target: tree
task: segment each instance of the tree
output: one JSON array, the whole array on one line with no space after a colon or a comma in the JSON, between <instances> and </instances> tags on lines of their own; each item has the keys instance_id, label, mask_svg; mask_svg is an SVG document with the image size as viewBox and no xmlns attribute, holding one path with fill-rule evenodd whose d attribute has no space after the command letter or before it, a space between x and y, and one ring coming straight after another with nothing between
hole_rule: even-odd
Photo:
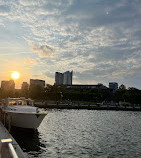
<instances>
[{"instance_id":1,"label":"tree","mask_svg":"<svg viewBox=\"0 0 141 158\"><path fill-rule=\"evenodd\" d=\"M114 98L116 102L122 101L125 101L125 94L127 90L126 91L126 86L122 84L122 86L121 84L116 92L115 91Z\"/></svg>"},{"instance_id":2,"label":"tree","mask_svg":"<svg viewBox=\"0 0 141 158\"><path fill-rule=\"evenodd\" d=\"M126 86L122 84L122 85L119 86L118 90L126 90Z\"/></svg>"},{"instance_id":3,"label":"tree","mask_svg":"<svg viewBox=\"0 0 141 158\"><path fill-rule=\"evenodd\" d=\"M42 99L43 95L44 89L43 87L37 84L31 84L29 88L29 96L33 99Z\"/></svg>"}]
</instances>

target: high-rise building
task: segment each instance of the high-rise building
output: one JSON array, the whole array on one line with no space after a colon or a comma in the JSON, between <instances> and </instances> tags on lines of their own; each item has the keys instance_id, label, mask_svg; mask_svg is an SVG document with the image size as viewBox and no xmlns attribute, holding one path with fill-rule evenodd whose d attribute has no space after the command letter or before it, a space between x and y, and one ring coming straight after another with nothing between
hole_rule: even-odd
<instances>
[{"instance_id":1,"label":"high-rise building","mask_svg":"<svg viewBox=\"0 0 141 158\"><path fill-rule=\"evenodd\" d=\"M28 83L27 82L23 82L21 88L22 89L28 89Z\"/></svg>"},{"instance_id":2,"label":"high-rise building","mask_svg":"<svg viewBox=\"0 0 141 158\"><path fill-rule=\"evenodd\" d=\"M1 89L6 90L14 90L15 89L15 85L14 80L11 80L7 81L1 81Z\"/></svg>"},{"instance_id":3,"label":"high-rise building","mask_svg":"<svg viewBox=\"0 0 141 158\"><path fill-rule=\"evenodd\" d=\"M34 84L35 85L40 85L41 87L45 87L45 81L44 80L34 79L30 79L30 85Z\"/></svg>"},{"instance_id":4,"label":"high-rise building","mask_svg":"<svg viewBox=\"0 0 141 158\"><path fill-rule=\"evenodd\" d=\"M63 83L63 77L64 77L63 73L57 72L55 74L55 85L62 85Z\"/></svg>"},{"instance_id":5,"label":"high-rise building","mask_svg":"<svg viewBox=\"0 0 141 158\"><path fill-rule=\"evenodd\" d=\"M73 71L69 72L70 71L66 71L65 73L64 71L64 75L63 84L66 85L72 85L72 79Z\"/></svg>"},{"instance_id":6,"label":"high-rise building","mask_svg":"<svg viewBox=\"0 0 141 158\"><path fill-rule=\"evenodd\" d=\"M55 85L72 85L72 81L73 71L69 72L70 71L67 71L63 73L57 72L55 74Z\"/></svg>"},{"instance_id":7,"label":"high-rise building","mask_svg":"<svg viewBox=\"0 0 141 158\"><path fill-rule=\"evenodd\" d=\"M28 98L29 94L29 86L27 82L23 82L21 88L21 92L22 96Z\"/></svg>"},{"instance_id":8,"label":"high-rise building","mask_svg":"<svg viewBox=\"0 0 141 158\"><path fill-rule=\"evenodd\" d=\"M118 83L114 82L110 82L109 85L110 90L111 89L113 93L117 91L118 87Z\"/></svg>"}]
</instances>

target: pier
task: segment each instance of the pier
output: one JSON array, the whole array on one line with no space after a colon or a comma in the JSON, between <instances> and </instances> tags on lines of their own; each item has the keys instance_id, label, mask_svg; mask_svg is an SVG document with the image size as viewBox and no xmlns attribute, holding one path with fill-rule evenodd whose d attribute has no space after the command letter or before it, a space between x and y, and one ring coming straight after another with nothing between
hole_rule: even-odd
<instances>
[{"instance_id":1,"label":"pier","mask_svg":"<svg viewBox=\"0 0 141 158\"><path fill-rule=\"evenodd\" d=\"M106 105L102 104L94 104L96 105L88 104L81 104L83 103L79 104L61 104L55 103L57 104L53 103L55 104L51 103L53 104L44 104L40 102L39 104L39 102L35 104L36 106L41 108L56 109L79 109L77 110L81 109L96 110L108 110L123 111L141 111L141 106L139 105L120 105L116 104L114 105L104 104Z\"/></svg>"},{"instance_id":2,"label":"pier","mask_svg":"<svg viewBox=\"0 0 141 158\"><path fill-rule=\"evenodd\" d=\"M16 154L18 158L25 158L25 156L22 150L18 144L9 132L4 126L0 121L0 158L16 158ZM15 154L14 152L15 150ZM9 154L10 153L12 154ZM12 156L13 155L15 156Z\"/></svg>"}]
</instances>

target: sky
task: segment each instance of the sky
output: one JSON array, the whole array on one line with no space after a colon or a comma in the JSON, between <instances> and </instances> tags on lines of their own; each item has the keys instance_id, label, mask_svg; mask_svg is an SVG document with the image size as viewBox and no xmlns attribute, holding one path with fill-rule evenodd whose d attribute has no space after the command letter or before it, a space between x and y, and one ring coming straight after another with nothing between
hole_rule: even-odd
<instances>
[{"instance_id":1,"label":"sky","mask_svg":"<svg viewBox=\"0 0 141 158\"><path fill-rule=\"evenodd\" d=\"M18 88L20 88L22 82L25 81L29 82L30 78L37 79L41 79L45 80L47 84L54 84L55 80L55 72L73 71L73 84L95 84L102 83L108 87L109 82L118 82L119 85L123 84L129 87L135 87L141 89L141 8L141 0L0 0L0 80L10 80L11 71L18 71L21 75L19 80L15 81Z\"/></svg>"}]
</instances>

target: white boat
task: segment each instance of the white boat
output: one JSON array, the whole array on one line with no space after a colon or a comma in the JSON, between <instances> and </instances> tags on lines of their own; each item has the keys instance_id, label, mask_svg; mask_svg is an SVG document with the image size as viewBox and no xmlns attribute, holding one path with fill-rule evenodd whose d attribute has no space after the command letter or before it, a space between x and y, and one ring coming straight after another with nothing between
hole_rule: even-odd
<instances>
[{"instance_id":1,"label":"white boat","mask_svg":"<svg viewBox=\"0 0 141 158\"><path fill-rule=\"evenodd\" d=\"M10 98L4 99L2 100L1 109L2 113L7 115L10 119L10 122L11 126L19 127L24 128L33 129L37 129L46 115L47 115L47 112L40 109L39 108L34 106L34 101L29 98L30 99L26 99L23 97L19 98Z\"/></svg>"}]
</instances>

